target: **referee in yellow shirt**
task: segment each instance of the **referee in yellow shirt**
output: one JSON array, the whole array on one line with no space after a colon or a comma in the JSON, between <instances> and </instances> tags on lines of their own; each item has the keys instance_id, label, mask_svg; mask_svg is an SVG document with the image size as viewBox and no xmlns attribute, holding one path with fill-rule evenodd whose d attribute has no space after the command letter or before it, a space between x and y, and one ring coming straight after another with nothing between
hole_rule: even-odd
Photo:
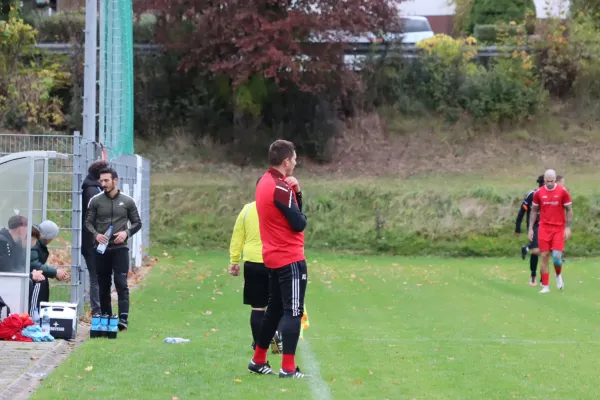
<instances>
[{"instance_id":1,"label":"referee in yellow shirt","mask_svg":"<svg viewBox=\"0 0 600 400\"><path fill-rule=\"evenodd\" d=\"M269 294L269 272L262 259L262 244L260 236L258 215L255 201L244 206L238 216L234 227L230 245L230 265L229 270L232 275L236 276L240 275L240 261L243 252L244 268L244 282L243 303L251 306L250 325L254 341L252 347L254 348L260 332L262 322L268 302ZM282 345L278 329L273 339L272 352L281 353Z\"/></svg>"}]
</instances>

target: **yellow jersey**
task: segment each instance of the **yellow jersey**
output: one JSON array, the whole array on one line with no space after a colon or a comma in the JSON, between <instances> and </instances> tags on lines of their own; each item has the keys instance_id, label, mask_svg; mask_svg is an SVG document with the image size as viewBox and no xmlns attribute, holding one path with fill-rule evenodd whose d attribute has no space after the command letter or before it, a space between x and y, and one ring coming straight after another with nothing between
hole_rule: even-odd
<instances>
[{"instance_id":1,"label":"yellow jersey","mask_svg":"<svg viewBox=\"0 0 600 400\"><path fill-rule=\"evenodd\" d=\"M260 235L258 215L256 206L256 202L252 202L245 205L238 216L234 227L230 244L230 264L239 264L243 252L243 260L256 263L263 263L262 252L262 243Z\"/></svg>"}]
</instances>

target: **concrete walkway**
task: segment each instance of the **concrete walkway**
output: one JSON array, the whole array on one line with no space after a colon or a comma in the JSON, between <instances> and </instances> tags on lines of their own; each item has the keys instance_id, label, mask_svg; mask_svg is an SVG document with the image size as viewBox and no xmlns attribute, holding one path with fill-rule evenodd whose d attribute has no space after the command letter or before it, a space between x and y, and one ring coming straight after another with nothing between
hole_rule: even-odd
<instances>
[{"instance_id":1,"label":"concrete walkway","mask_svg":"<svg viewBox=\"0 0 600 400\"><path fill-rule=\"evenodd\" d=\"M42 343L8 342L0 341L0 400L23 400L29 398L39 385L41 380L48 376L89 334L89 325L79 324L77 338L71 341L58 340L52 343Z\"/></svg>"}]
</instances>

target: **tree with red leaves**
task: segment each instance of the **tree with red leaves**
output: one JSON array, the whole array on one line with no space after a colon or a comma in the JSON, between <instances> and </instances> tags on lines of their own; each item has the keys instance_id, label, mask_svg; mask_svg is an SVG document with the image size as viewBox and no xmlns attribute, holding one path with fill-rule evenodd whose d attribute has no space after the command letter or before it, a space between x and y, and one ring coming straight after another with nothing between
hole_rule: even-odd
<instances>
[{"instance_id":1,"label":"tree with red leaves","mask_svg":"<svg viewBox=\"0 0 600 400\"><path fill-rule=\"evenodd\" d=\"M157 40L182 55L180 67L185 70L198 68L231 78L234 86L245 83L253 77L260 77L278 84L282 81L294 84L303 91L319 92L333 83L342 90L357 82L357 77L346 68L343 61L343 49L348 37L389 30L398 22L397 4L401 1L383 0L133 0L137 12L154 12L159 18Z\"/></svg>"}]
</instances>

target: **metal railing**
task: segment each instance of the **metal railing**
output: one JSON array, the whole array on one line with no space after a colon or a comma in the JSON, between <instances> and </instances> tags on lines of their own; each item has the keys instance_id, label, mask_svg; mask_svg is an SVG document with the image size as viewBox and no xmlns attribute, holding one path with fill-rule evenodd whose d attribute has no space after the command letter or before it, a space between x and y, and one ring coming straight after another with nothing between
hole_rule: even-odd
<instances>
[{"instance_id":1,"label":"metal railing","mask_svg":"<svg viewBox=\"0 0 600 400\"><path fill-rule=\"evenodd\" d=\"M399 46L394 43L382 43L375 46L371 43L367 42L361 43L348 43L348 47L344 51L344 55L365 55L374 52L379 54L390 52L401 52L404 58L416 58L422 50L413 44L408 44ZM521 50L530 51L529 46L512 47L514 46L477 46L477 53L476 57L481 58L497 57L498 56L509 54L516 50L521 51ZM72 45L68 43L38 43L36 46L38 49L61 54L70 54L73 50ZM161 52L162 46L154 44L140 44L134 44L134 52L138 54L157 54Z\"/></svg>"}]
</instances>

